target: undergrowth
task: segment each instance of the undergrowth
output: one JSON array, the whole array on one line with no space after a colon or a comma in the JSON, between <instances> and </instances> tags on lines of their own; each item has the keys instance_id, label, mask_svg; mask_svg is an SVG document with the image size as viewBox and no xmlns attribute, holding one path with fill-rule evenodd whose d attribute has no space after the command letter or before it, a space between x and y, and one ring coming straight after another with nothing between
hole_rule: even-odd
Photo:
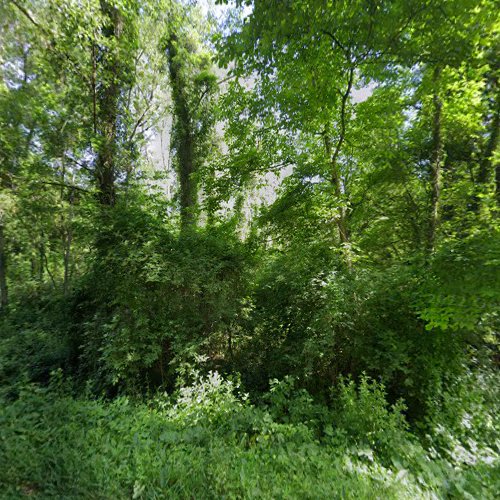
<instances>
[{"instance_id":1,"label":"undergrowth","mask_svg":"<svg viewBox=\"0 0 500 500\"><path fill-rule=\"evenodd\" d=\"M204 375L192 372L190 385L181 385L173 395L159 394L146 402L123 397L109 401L87 397L76 399L70 395L60 373L55 373L48 388L32 385L23 385L14 401L4 396L0 409L0 488L3 498L33 497L38 498L361 498L493 498L500 489L499 444L494 418L499 399L491 392L492 380L488 380L489 395L472 374L445 394L440 406L418 434L410 430L403 414L404 404L388 405L382 385L364 376L358 383L344 381L332 390L332 404L319 404L303 389L296 389L293 378L273 382L262 404L254 405L241 389L237 379L226 380L215 371ZM457 410L456 403L466 389L468 396ZM491 373L479 377L496 377Z\"/></svg>"}]
</instances>

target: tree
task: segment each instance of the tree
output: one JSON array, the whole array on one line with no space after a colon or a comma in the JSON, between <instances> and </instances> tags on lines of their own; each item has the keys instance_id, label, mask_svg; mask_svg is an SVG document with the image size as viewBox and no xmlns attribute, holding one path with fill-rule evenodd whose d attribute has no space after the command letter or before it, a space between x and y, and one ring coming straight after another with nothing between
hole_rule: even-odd
<instances>
[{"instance_id":1,"label":"tree","mask_svg":"<svg viewBox=\"0 0 500 500\"><path fill-rule=\"evenodd\" d=\"M124 98L133 86L135 73L134 62L137 49L137 34L138 6L135 1L126 2L119 8L107 1L103 0L100 3L104 19L98 45L92 47L92 85L95 141L97 146L94 174L99 194L99 200L102 205L113 206L116 200L116 190L115 183L120 174L120 143L128 132L124 127L126 123L124 119Z\"/></svg>"},{"instance_id":2,"label":"tree","mask_svg":"<svg viewBox=\"0 0 500 500\"><path fill-rule=\"evenodd\" d=\"M263 114L274 114L280 126L292 132L308 150L316 163L315 169L308 168L308 176L330 187L335 206L332 220L337 227L337 242L346 250L360 239L353 224L353 210L361 212L364 201L354 199L353 194L362 177L367 180L377 167L359 164L359 157L366 144L363 135L353 136L355 130L377 133L372 127L381 125L375 115L357 113L358 104L353 100L353 90L387 87L400 90L401 113L409 113L414 104L426 114L432 113L432 126L426 128L431 134L425 173L416 171L418 176L428 178L429 192L425 247L432 250L435 246L441 215L443 166L446 150L444 126L447 111L446 92L450 92L453 71L468 71L468 78L474 81L481 72L480 56L485 44L482 37L495 28L490 16L493 7L490 2L467 0L462 3L444 6L439 2L354 2L333 1L284 2L278 5L254 1L252 12L224 39L223 62L234 61L233 75L237 78L252 74L258 76L254 83L255 102L261 102L249 109L255 119L264 124ZM420 122L408 116L401 126L407 129ZM303 159L295 157L295 173L300 177ZM420 103L411 103L411 95L419 96ZM407 195L415 199L416 192ZM351 259L346 251L346 263Z\"/></svg>"},{"instance_id":3,"label":"tree","mask_svg":"<svg viewBox=\"0 0 500 500\"><path fill-rule=\"evenodd\" d=\"M214 121L213 98L217 87L215 75L212 70L212 59L210 54L202 45L200 38L203 27L195 24L197 12L182 8L173 16L187 16L193 24L177 24L171 23L170 32L165 43L169 70L174 120L172 139L172 148L176 155L176 162L180 191L179 195L180 203L181 229L186 229L196 224L198 205L198 180L200 168L206 159L208 148L208 144L212 137Z\"/></svg>"}]
</instances>

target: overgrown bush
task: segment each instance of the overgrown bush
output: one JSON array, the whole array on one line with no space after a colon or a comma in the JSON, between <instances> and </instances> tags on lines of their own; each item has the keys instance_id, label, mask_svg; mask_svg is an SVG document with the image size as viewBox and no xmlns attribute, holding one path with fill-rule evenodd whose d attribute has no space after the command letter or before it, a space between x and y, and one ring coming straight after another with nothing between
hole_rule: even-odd
<instances>
[{"instance_id":1,"label":"overgrown bush","mask_svg":"<svg viewBox=\"0 0 500 500\"><path fill-rule=\"evenodd\" d=\"M117 207L97 243L92 269L83 282L80 309L85 308L84 329L82 333L82 358L89 376L103 385L121 385L130 388L167 384L172 385L175 368L192 353L209 354L215 365L231 363L231 332L245 293L247 255L243 243L222 227L211 227L178 234L166 225L160 215L155 215L133 206Z\"/></svg>"},{"instance_id":2,"label":"overgrown bush","mask_svg":"<svg viewBox=\"0 0 500 500\"><path fill-rule=\"evenodd\" d=\"M266 388L267 380L293 375L313 394L326 396L330 386L344 376L351 376L357 379L364 373L383 382L392 402L403 398L413 419L420 419L426 414L426 401L434 392L440 390L444 380L460 374L467 355L468 330L452 332L438 328L428 329L418 310L422 278L427 271L418 263L396 265L382 269L346 269L339 265L334 254L328 255L327 249L308 247L309 252L296 254L294 250L270 260L256 280L248 325L251 330L247 342L241 344L238 358L244 380L259 390Z\"/></svg>"}]
</instances>

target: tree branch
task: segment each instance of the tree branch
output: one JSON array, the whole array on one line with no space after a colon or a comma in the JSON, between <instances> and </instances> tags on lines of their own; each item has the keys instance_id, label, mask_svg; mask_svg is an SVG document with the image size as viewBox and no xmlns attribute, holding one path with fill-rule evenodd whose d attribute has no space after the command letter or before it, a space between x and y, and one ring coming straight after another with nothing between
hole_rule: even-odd
<instances>
[{"instance_id":1,"label":"tree branch","mask_svg":"<svg viewBox=\"0 0 500 500\"><path fill-rule=\"evenodd\" d=\"M45 185L49 185L71 189L75 189L82 192L87 193L91 193L86 189L75 185L71 185L60 182L50 181L38 181L39 184Z\"/></svg>"},{"instance_id":2,"label":"tree branch","mask_svg":"<svg viewBox=\"0 0 500 500\"><path fill-rule=\"evenodd\" d=\"M144 123L144 118L147 113L151 108L152 104L152 101L150 100L149 104L148 104L139 118L136 122L131 134L128 140L130 143L134 137L137 131L138 127Z\"/></svg>"},{"instance_id":3,"label":"tree branch","mask_svg":"<svg viewBox=\"0 0 500 500\"><path fill-rule=\"evenodd\" d=\"M82 163L77 160L66 154L65 157L66 159L70 161L74 164L90 173L93 173L93 171L86 165Z\"/></svg>"},{"instance_id":4,"label":"tree branch","mask_svg":"<svg viewBox=\"0 0 500 500\"><path fill-rule=\"evenodd\" d=\"M29 11L15 0L8 0L31 22L31 23L39 29L43 31L47 34L48 34L44 28L37 22Z\"/></svg>"},{"instance_id":5,"label":"tree branch","mask_svg":"<svg viewBox=\"0 0 500 500\"><path fill-rule=\"evenodd\" d=\"M348 82L346 90L342 96L341 111L341 117L340 134L333 154L331 158L331 162L335 165L337 161L340 151L345 140L346 126L346 112L347 102L349 98L353 83L354 73L354 67L351 67L349 70Z\"/></svg>"},{"instance_id":6,"label":"tree branch","mask_svg":"<svg viewBox=\"0 0 500 500\"><path fill-rule=\"evenodd\" d=\"M350 52L348 48L346 48L334 34L328 31L323 29L321 32L331 38L338 47L346 54L348 54Z\"/></svg>"}]
</instances>

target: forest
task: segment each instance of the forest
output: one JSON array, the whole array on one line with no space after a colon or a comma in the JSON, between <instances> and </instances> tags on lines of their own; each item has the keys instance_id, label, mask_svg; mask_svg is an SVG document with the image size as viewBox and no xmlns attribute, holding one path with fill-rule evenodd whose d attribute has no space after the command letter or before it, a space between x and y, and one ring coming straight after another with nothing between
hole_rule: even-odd
<instances>
[{"instance_id":1,"label":"forest","mask_svg":"<svg viewBox=\"0 0 500 500\"><path fill-rule=\"evenodd\" d=\"M497 0L0 0L0 498L121 499L230 498L495 499L500 491L500 20Z\"/></svg>"}]
</instances>

